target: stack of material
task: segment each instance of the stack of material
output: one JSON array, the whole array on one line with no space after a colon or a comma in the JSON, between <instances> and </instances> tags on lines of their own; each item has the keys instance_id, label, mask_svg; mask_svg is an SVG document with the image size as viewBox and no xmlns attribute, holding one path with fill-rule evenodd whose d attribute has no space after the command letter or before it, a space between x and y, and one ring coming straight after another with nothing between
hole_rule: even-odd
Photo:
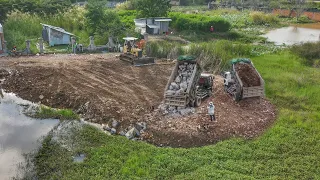
<instances>
[{"instance_id":1,"label":"stack of material","mask_svg":"<svg viewBox=\"0 0 320 180\"><path fill-rule=\"evenodd\" d=\"M174 81L171 83L166 92L166 95L181 95L186 92L189 86L192 82L191 81L191 77L195 68L195 64L187 63L187 62L179 66L177 76L176 76Z\"/></svg>"},{"instance_id":2,"label":"stack of material","mask_svg":"<svg viewBox=\"0 0 320 180\"><path fill-rule=\"evenodd\" d=\"M160 104L158 108L163 115L174 117L177 117L189 115L195 113L195 108L191 107L184 107L186 108L173 106L162 104Z\"/></svg>"}]
</instances>

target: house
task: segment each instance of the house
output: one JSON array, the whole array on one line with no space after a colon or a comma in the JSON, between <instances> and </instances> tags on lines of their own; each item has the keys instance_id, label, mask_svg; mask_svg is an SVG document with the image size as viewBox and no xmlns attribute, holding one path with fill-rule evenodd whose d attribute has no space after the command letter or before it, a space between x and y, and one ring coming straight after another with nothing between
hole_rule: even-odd
<instances>
[{"instance_id":1,"label":"house","mask_svg":"<svg viewBox=\"0 0 320 180\"><path fill-rule=\"evenodd\" d=\"M66 45L71 43L71 37L76 35L70 33L59 27L51 26L52 25L43 24L41 23L42 27L43 25L42 36L43 40L49 43L50 46L61 45Z\"/></svg>"},{"instance_id":2,"label":"house","mask_svg":"<svg viewBox=\"0 0 320 180\"><path fill-rule=\"evenodd\" d=\"M0 23L0 54L4 53L4 45L5 47L4 42L4 38L3 27Z\"/></svg>"},{"instance_id":3,"label":"house","mask_svg":"<svg viewBox=\"0 0 320 180\"><path fill-rule=\"evenodd\" d=\"M153 18L144 18L136 19L134 20L136 28L136 31L141 33L142 34L146 33L155 35L156 34L162 34L168 32L169 26L169 22L172 21L170 18L160 18L157 17Z\"/></svg>"}]
</instances>

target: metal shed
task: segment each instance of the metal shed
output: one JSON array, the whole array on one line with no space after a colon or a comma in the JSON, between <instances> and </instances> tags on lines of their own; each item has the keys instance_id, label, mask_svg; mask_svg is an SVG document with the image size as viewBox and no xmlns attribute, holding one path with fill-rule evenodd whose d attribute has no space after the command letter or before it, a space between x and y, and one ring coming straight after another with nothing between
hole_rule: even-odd
<instances>
[{"instance_id":1,"label":"metal shed","mask_svg":"<svg viewBox=\"0 0 320 180\"><path fill-rule=\"evenodd\" d=\"M41 24L43 27L42 34L42 38L49 43L50 46L61 45L66 45L71 43L71 37L76 35L70 33L59 27L51 26L52 25L42 24L41 22Z\"/></svg>"},{"instance_id":2,"label":"metal shed","mask_svg":"<svg viewBox=\"0 0 320 180\"><path fill-rule=\"evenodd\" d=\"M162 34L168 32L169 26L169 22L172 21L170 18L139 18L141 19L136 19L134 20L136 27L136 31L141 32L139 33L143 34L146 32L149 34Z\"/></svg>"},{"instance_id":3,"label":"metal shed","mask_svg":"<svg viewBox=\"0 0 320 180\"><path fill-rule=\"evenodd\" d=\"M0 54L4 53L4 38L3 27L0 23Z\"/></svg>"}]
</instances>

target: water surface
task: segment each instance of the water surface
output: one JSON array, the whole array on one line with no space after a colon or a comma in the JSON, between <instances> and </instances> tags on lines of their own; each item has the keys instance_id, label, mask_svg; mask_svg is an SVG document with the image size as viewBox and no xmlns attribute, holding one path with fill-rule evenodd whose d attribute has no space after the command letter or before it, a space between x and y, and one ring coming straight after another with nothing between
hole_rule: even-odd
<instances>
[{"instance_id":1,"label":"water surface","mask_svg":"<svg viewBox=\"0 0 320 180\"><path fill-rule=\"evenodd\" d=\"M50 119L46 120L36 120L25 116L22 112L24 106L32 105L32 103L21 99L17 97L11 93L3 93L3 97L0 96L0 179L4 180L12 178L14 176L22 176L21 171L19 174L18 169L19 171L18 165L24 165L25 159L23 154L32 152L32 151L37 149L40 145L39 139L43 136L47 134L53 127L59 123L59 121Z\"/></svg>"},{"instance_id":2,"label":"water surface","mask_svg":"<svg viewBox=\"0 0 320 180\"><path fill-rule=\"evenodd\" d=\"M274 42L277 45L283 45L281 44L290 45L303 43L310 42L316 42L320 40L320 30L318 29L306 28L290 26L273 30L270 31L266 34L261 36L268 38L268 41Z\"/></svg>"}]
</instances>

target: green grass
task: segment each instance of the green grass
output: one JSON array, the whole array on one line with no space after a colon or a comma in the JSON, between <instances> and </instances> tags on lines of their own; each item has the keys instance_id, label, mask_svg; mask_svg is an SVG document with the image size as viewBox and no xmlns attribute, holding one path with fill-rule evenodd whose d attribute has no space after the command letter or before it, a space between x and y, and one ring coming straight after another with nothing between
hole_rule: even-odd
<instances>
[{"instance_id":1,"label":"green grass","mask_svg":"<svg viewBox=\"0 0 320 180\"><path fill-rule=\"evenodd\" d=\"M287 52L278 54L264 55L259 57L251 58L265 80L267 97L278 107L278 118L274 125L260 137L253 140L231 139L213 145L197 148L184 149L180 148L158 148L143 142L135 142L126 140L126 138L117 136L108 136L92 127L87 126L81 131L76 133L77 142L81 143L80 149L70 152L45 140L43 147L38 154L36 161L37 172L40 179L320 179L320 168L319 164L320 158L320 90L320 71L303 65L297 57ZM78 151L87 153L87 159L82 163L73 163L71 156Z\"/></svg>"},{"instance_id":2,"label":"green grass","mask_svg":"<svg viewBox=\"0 0 320 180\"><path fill-rule=\"evenodd\" d=\"M39 111L35 114L35 118L47 119L50 118L58 119L63 120L80 120L79 115L78 115L71 110L69 109L56 109L44 106L41 106Z\"/></svg>"}]
</instances>

